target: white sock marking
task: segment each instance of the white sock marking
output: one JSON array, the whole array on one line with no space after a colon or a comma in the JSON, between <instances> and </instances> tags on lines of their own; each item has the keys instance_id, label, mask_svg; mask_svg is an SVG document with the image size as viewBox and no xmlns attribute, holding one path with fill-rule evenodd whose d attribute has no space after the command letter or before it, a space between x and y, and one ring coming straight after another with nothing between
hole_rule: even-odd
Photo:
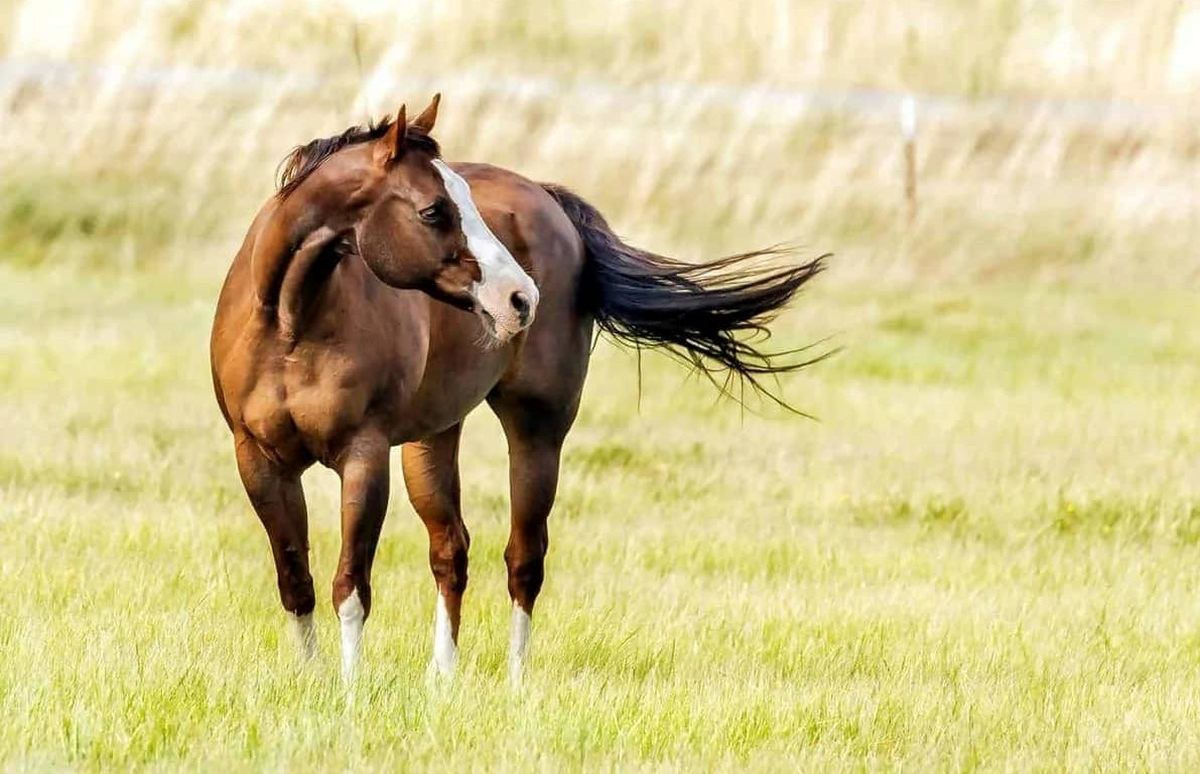
<instances>
[{"instance_id":1,"label":"white sock marking","mask_svg":"<svg viewBox=\"0 0 1200 774\"><path fill-rule=\"evenodd\" d=\"M317 643L312 611L303 615L298 615L288 612L287 617L289 634L302 660L307 661L315 657L317 653Z\"/></svg>"},{"instance_id":2,"label":"white sock marking","mask_svg":"<svg viewBox=\"0 0 1200 774\"><path fill-rule=\"evenodd\" d=\"M438 672L442 675L448 677L452 676L455 668L457 657L457 646L453 639L451 623L444 596L439 591L437 601L435 614L433 658Z\"/></svg>"},{"instance_id":3,"label":"white sock marking","mask_svg":"<svg viewBox=\"0 0 1200 774\"><path fill-rule=\"evenodd\" d=\"M531 616L514 601L510 626L509 675L511 685L517 687L521 684L526 661L531 633Z\"/></svg>"},{"instance_id":4,"label":"white sock marking","mask_svg":"<svg viewBox=\"0 0 1200 774\"><path fill-rule=\"evenodd\" d=\"M343 678L348 681L352 679L357 668L361 649L362 632L365 619L365 611L356 588L341 604L337 610L341 625L342 667Z\"/></svg>"}]
</instances>

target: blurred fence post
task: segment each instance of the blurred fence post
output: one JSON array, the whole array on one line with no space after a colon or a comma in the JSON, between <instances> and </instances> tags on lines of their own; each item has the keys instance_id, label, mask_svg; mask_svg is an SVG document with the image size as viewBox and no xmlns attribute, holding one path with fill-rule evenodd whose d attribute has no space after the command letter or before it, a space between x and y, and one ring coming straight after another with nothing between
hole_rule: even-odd
<instances>
[{"instance_id":1,"label":"blurred fence post","mask_svg":"<svg viewBox=\"0 0 1200 774\"><path fill-rule=\"evenodd\" d=\"M917 115L916 99L911 95L905 95L900 102L900 124L904 145L904 160L905 168L904 189L908 223L911 227L915 222L918 213L916 153Z\"/></svg>"}]
</instances>

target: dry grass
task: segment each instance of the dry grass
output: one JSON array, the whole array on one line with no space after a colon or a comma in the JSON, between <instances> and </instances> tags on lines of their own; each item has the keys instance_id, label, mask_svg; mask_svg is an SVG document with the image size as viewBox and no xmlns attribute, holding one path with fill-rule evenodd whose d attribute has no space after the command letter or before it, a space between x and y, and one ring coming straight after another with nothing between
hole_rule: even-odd
<instances>
[{"instance_id":1,"label":"dry grass","mask_svg":"<svg viewBox=\"0 0 1200 774\"><path fill-rule=\"evenodd\" d=\"M883 5L869 13L835 2L742 4L735 15L723 4L617 2L581 8L513 0L469 11L466 4L281 5L267 2L134 4L55 1L81 10L56 27L13 23L8 53L43 75L43 80L13 79L0 95L0 161L5 169L0 209L9 260L50 264L82 250L85 262L143 263L185 258L195 240L231 240L270 186L269 172L287 147L441 90L448 96L439 135L451 159L483 159L572 186L599 203L630 236L699 256L784 240L837 251L846 271L873 278L960 280L992 277L1194 283L1200 141L1189 97L1171 87L1178 2L1069 4L925 2ZM901 200L901 146L892 98L843 90L907 88L925 95L919 145L921 220L908 229ZM10 20L40 19L42 5L9 1ZM45 81L47 61L71 61L77 77ZM1075 41L1070 66L1050 66L1061 39ZM1113 108L1078 100L1099 94L1127 96L1132 102ZM808 99L793 89L814 89L850 100ZM1007 102L945 102L978 95ZM1044 97L1074 98L1075 103L1029 101Z\"/></svg>"}]
</instances>

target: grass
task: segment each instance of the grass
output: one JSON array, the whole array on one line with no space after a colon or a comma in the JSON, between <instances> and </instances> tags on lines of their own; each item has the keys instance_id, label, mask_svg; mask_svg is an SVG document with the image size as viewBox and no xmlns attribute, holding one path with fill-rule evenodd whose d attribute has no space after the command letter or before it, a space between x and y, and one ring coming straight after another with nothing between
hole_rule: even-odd
<instances>
[{"instance_id":1,"label":"grass","mask_svg":"<svg viewBox=\"0 0 1200 774\"><path fill-rule=\"evenodd\" d=\"M569 443L545 591L537 611L532 679L525 696L511 697L504 681L506 602L501 554L506 535L505 457L499 427L484 410L470 419L463 458L466 512L475 539L459 681L448 689L426 687L433 601L422 528L401 496L394 502L380 554L361 694L348 707L337 683L335 620L327 602L319 607L322 658L310 671L298 672L285 639L266 542L237 484L228 438L210 398L204 340L219 272L211 270L82 275L47 269L0 269L0 576L11 612L0 620L0 761L17 768L366 768L787 767L1181 769L1197 764L1200 514L1194 387L1200 377L1200 329L1191 293L1004 286L875 288L829 275L781 323L782 344L837 332L844 354L787 383L788 393L822 422L741 412L658 356L646 358L640 407L633 356L606 346L598 349L581 417ZM316 470L308 477L317 583L327 589L337 546L336 478Z\"/></svg>"},{"instance_id":2,"label":"grass","mask_svg":"<svg viewBox=\"0 0 1200 774\"><path fill-rule=\"evenodd\" d=\"M665 78L684 81L920 90L976 96L1003 94L1048 94L1091 97L1186 98L1195 85L1173 79L1173 57L1191 41L1175 39L1175 30L1188 8L1175 0L1146 0L1133 9L1103 0L979 0L916 0L863 9L835 0L750 0L733 13L723 0L619 0L583 7L568 0L498 0L484 5L457 0L433 6L413 1L363 0L297 6L270 0L145 4L130 0L100 3L52 0L58 19L54 27L32 24L41 5L24 0L0 0L0 28L8 31L7 45L17 56L63 55L78 60L108 57L124 62L230 65L344 75L385 60L397 71L429 76L464 69L490 75L526 72L632 83Z\"/></svg>"}]
</instances>

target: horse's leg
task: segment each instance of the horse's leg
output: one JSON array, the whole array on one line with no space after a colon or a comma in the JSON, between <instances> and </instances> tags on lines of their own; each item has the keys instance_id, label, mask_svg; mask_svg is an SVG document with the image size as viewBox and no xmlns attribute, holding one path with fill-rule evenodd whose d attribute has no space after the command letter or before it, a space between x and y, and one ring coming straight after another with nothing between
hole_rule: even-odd
<instances>
[{"instance_id":1,"label":"horse's leg","mask_svg":"<svg viewBox=\"0 0 1200 774\"><path fill-rule=\"evenodd\" d=\"M547 521L555 499L562 443L574 417L578 397L566 407L542 401L496 395L490 402L505 430L509 448L511 513L510 537L504 554L508 572L508 588L512 604L510 631L509 676L513 685L520 685L529 646L532 611L544 579L544 560L549 544Z\"/></svg>"},{"instance_id":2,"label":"horse's leg","mask_svg":"<svg viewBox=\"0 0 1200 774\"><path fill-rule=\"evenodd\" d=\"M312 578L309 570L307 513L299 472L284 472L266 458L250 438L237 438L236 455L240 476L253 507L267 532L276 568L279 593L282 604L288 614L289 626L302 658L310 658L316 654L316 641L313 620L315 597Z\"/></svg>"},{"instance_id":3,"label":"horse's leg","mask_svg":"<svg viewBox=\"0 0 1200 774\"><path fill-rule=\"evenodd\" d=\"M434 628L433 665L440 674L449 676L453 673L457 657L457 645L462 597L467 585L469 535L461 517L460 483L457 459L461 429L461 423L430 438L402 446L402 463L405 482L411 503L427 529L429 537L429 561L438 591Z\"/></svg>"},{"instance_id":4,"label":"horse's leg","mask_svg":"<svg viewBox=\"0 0 1200 774\"><path fill-rule=\"evenodd\" d=\"M342 547L332 589L332 601L340 621L343 677L348 681L353 677L359 658L363 628L371 607L371 570L386 511L389 492L389 444L383 434L365 433L354 439L343 452L336 467L342 482L341 496Z\"/></svg>"}]
</instances>

